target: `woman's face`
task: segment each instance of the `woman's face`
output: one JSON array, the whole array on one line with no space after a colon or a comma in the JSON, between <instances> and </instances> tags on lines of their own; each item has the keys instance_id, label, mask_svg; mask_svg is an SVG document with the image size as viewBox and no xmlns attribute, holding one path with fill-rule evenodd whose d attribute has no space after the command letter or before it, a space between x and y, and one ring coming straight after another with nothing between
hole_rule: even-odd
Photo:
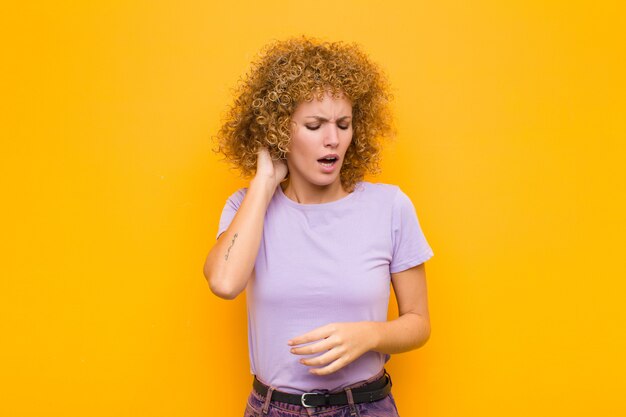
<instances>
[{"instance_id":1,"label":"woman's face","mask_svg":"<svg viewBox=\"0 0 626 417\"><path fill-rule=\"evenodd\" d=\"M299 103L292 116L292 126L289 150L286 156L290 179L297 181L302 180L306 182L320 186L329 185L340 180L339 175L345 154L351 142L353 133L352 122L352 103L342 95L340 98L335 99L327 92L321 101L314 98L312 101Z\"/></svg>"}]
</instances>

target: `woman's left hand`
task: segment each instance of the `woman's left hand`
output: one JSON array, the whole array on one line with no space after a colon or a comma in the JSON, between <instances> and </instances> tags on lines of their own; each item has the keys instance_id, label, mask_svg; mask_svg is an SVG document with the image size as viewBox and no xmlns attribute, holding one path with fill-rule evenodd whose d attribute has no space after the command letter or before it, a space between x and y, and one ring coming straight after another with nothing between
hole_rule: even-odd
<instances>
[{"instance_id":1,"label":"woman's left hand","mask_svg":"<svg viewBox=\"0 0 626 417\"><path fill-rule=\"evenodd\" d=\"M375 346L375 322L351 322L331 323L289 340L288 345L293 346L291 353L299 355L307 355L324 352L319 356L301 359L300 363L309 366L327 366L308 370L314 375L325 375L335 372L352 362ZM311 342L316 342L305 346L296 346Z\"/></svg>"}]
</instances>

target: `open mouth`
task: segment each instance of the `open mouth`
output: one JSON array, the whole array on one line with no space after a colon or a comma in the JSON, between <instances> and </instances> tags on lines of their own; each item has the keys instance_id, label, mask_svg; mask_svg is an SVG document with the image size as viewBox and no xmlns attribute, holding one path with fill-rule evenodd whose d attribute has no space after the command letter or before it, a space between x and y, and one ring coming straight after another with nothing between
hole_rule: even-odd
<instances>
[{"instance_id":1,"label":"open mouth","mask_svg":"<svg viewBox=\"0 0 626 417\"><path fill-rule=\"evenodd\" d=\"M334 166L338 160L338 158L334 157L330 157L328 158L324 158L318 159L318 162L323 166L327 168L329 168Z\"/></svg>"}]
</instances>

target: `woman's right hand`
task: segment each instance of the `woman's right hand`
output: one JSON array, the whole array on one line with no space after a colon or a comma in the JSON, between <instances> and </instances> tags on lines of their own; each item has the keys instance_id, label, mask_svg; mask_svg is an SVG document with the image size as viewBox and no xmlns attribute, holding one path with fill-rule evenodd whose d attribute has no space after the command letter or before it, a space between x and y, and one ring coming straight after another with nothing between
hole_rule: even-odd
<instances>
[{"instance_id":1,"label":"woman's right hand","mask_svg":"<svg viewBox=\"0 0 626 417\"><path fill-rule=\"evenodd\" d=\"M284 180L288 172L288 167L284 159L272 160L270 153L266 147L259 148L257 155L257 166L255 178L264 181L269 181L273 190L281 182Z\"/></svg>"}]
</instances>

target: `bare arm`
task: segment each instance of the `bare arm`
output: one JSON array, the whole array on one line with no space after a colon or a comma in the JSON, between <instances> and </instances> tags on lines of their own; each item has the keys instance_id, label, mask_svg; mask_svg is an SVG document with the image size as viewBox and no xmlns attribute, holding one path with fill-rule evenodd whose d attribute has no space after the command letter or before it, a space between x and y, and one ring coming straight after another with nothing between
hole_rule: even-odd
<instances>
[{"instance_id":1,"label":"bare arm","mask_svg":"<svg viewBox=\"0 0 626 417\"><path fill-rule=\"evenodd\" d=\"M267 150L260 150L258 158L256 175L250 183L246 194L229 227L219 237L217 241L207 256L204 266L204 275L208 282L211 290L216 295L225 299L233 299L244 290L253 271L260 244L265 214L268 206L276 187L286 175L287 171L286 164L282 161L272 161Z\"/></svg>"},{"instance_id":2,"label":"bare arm","mask_svg":"<svg viewBox=\"0 0 626 417\"><path fill-rule=\"evenodd\" d=\"M373 350L391 354L409 351L420 347L426 343L430 336L430 320L428 307L425 264L423 263L419 265L404 271L392 274L392 282L398 305L399 317L394 320L383 322L373 322L375 339Z\"/></svg>"}]
</instances>

